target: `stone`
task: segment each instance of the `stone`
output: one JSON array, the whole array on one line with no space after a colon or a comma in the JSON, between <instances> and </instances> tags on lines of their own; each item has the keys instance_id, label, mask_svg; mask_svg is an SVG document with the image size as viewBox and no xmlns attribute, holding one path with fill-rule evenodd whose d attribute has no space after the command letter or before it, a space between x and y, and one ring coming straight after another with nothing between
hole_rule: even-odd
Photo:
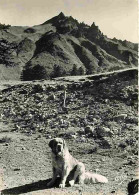
<instances>
[{"instance_id":1,"label":"stone","mask_svg":"<svg viewBox=\"0 0 139 195\"><path fill-rule=\"evenodd\" d=\"M114 134L113 133L108 127L98 127L96 130L97 136L100 137L110 137Z\"/></svg>"},{"instance_id":2,"label":"stone","mask_svg":"<svg viewBox=\"0 0 139 195\"><path fill-rule=\"evenodd\" d=\"M48 96L47 100L55 100L55 98L56 98L54 94L53 94L49 96Z\"/></svg>"},{"instance_id":3,"label":"stone","mask_svg":"<svg viewBox=\"0 0 139 195\"><path fill-rule=\"evenodd\" d=\"M39 93L43 92L43 87L41 85L38 84L34 85L34 87L32 89L31 93Z\"/></svg>"},{"instance_id":4,"label":"stone","mask_svg":"<svg viewBox=\"0 0 139 195\"><path fill-rule=\"evenodd\" d=\"M100 143L100 146L104 149L108 149L112 148L113 145L111 139L110 139L107 137L103 137L103 138Z\"/></svg>"},{"instance_id":5,"label":"stone","mask_svg":"<svg viewBox=\"0 0 139 195\"><path fill-rule=\"evenodd\" d=\"M93 134L94 131L94 127L92 126L88 126L90 125L86 126L84 130L85 132L85 134Z\"/></svg>"},{"instance_id":6,"label":"stone","mask_svg":"<svg viewBox=\"0 0 139 195\"><path fill-rule=\"evenodd\" d=\"M138 117L130 116L131 117L127 117L126 120L127 123L133 123L138 124Z\"/></svg>"},{"instance_id":7,"label":"stone","mask_svg":"<svg viewBox=\"0 0 139 195\"><path fill-rule=\"evenodd\" d=\"M119 115L118 115L115 117L113 118L117 121L122 121L126 119L127 118L127 114L121 114Z\"/></svg>"}]
</instances>

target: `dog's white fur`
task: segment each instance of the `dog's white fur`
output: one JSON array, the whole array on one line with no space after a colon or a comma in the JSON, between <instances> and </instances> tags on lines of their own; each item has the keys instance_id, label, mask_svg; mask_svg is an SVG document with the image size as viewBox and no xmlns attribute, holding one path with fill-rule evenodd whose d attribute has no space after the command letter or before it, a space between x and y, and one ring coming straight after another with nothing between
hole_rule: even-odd
<instances>
[{"instance_id":1,"label":"dog's white fur","mask_svg":"<svg viewBox=\"0 0 139 195\"><path fill-rule=\"evenodd\" d=\"M68 181L70 185L72 187L77 180L78 179L79 184L97 183L98 182L103 183L107 183L108 181L109 180L105 177L99 174L88 172L85 171L85 167L83 163L74 158L69 152L68 148L65 142L62 138L54 138L56 139L52 139L49 143L49 146L52 150L52 159L53 175L52 180L46 185L49 187L53 186L58 175L61 177L61 181L59 187L61 188L65 187L65 184L67 180L68 176L70 176L71 171L73 171L73 175L72 176Z\"/></svg>"}]
</instances>

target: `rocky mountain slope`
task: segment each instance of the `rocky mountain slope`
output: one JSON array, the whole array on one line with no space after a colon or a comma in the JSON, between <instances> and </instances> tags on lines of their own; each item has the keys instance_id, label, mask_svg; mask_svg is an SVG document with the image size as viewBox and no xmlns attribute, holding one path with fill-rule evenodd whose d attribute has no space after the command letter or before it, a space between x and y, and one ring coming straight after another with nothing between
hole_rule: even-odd
<instances>
[{"instance_id":1,"label":"rocky mountain slope","mask_svg":"<svg viewBox=\"0 0 139 195\"><path fill-rule=\"evenodd\" d=\"M74 75L91 74L122 69L129 68L137 66L137 45L127 41L123 41L115 39L110 39L104 35L94 23L90 26L83 23L79 23L78 21L71 17L66 17L62 12L59 15L47 21L40 25L32 26L34 27L5 26L0 28L0 80L27 80L46 79L59 76L70 75Z\"/></svg>"},{"instance_id":2,"label":"rocky mountain slope","mask_svg":"<svg viewBox=\"0 0 139 195\"><path fill-rule=\"evenodd\" d=\"M60 136L64 132L70 135L75 134L80 135L84 134L92 137L99 142L106 141L106 147L112 147L113 144L107 140L107 137L113 137L113 142L117 141L121 135L125 139L125 130L127 137L129 132L130 136L123 144L122 147L126 147L130 141L128 139L131 138L133 143L136 142L136 127L138 119L137 118L137 99L138 95L137 84L137 69L129 69L129 70L118 72L93 76L80 77L76 81L72 78L68 77L56 79L56 81L27 82L9 87L1 91L1 120L10 122L14 124L13 128L14 130L30 134L40 132L48 136ZM73 132L67 132L73 128ZM104 143L101 147L105 147ZM65 103L63 102L65 97Z\"/></svg>"}]
</instances>

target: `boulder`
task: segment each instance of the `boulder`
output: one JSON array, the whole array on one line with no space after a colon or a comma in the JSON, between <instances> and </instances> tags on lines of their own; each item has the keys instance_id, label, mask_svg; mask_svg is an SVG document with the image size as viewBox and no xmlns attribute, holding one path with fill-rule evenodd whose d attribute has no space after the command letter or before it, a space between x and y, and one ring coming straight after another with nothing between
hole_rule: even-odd
<instances>
[{"instance_id":1,"label":"boulder","mask_svg":"<svg viewBox=\"0 0 139 195\"><path fill-rule=\"evenodd\" d=\"M108 127L98 127L96 130L97 136L100 137L110 137L114 134L113 133Z\"/></svg>"},{"instance_id":2,"label":"boulder","mask_svg":"<svg viewBox=\"0 0 139 195\"><path fill-rule=\"evenodd\" d=\"M103 137L103 138L100 143L100 147L102 147L104 149L108 149L112 148L113 144L111 139L107 137Z\"/></svg>"},{"instance_id":3,"label":"boulder","mask_svg":"<svg viewBox=\"0 0 139 195\"><path fill-rule=\"evenodd\" d=\"M138 124L138 117L132 116L128 116L126 119L127 124L128 123L131 123Z\"/></svg>"},{"instance_id":4,"label":"boulder","mask_svg":"<svg viewBox=\"0 0 139 195\"><path fill-rule=\"evenodd\" d=\"M44 89L43 88L40 84L35 84L32 88L32 89L31 93L34 94L35 93L39 93L43 92Z\"/></svg>"},{"instance_id":5,"label":"boulder","mask_svg":"<svg viewBox=\"0 0 139 195\"><path fill-rule=\"evenodd\" d=\"M47 100L55 100L55 98L56 98L54 94L52 94L48 96Z\"/></svg>"},{"instance_id":6,"label":"boulder","mask_svg":"<svg viewBox=\"0 0 139 195\"><path fill-rule=\"evenodd\" d=\"M93 134L94 132L94 127L92 126L88 126L90 125L86 126L84 130L85 132L85 134Z\"/></svg>"},{"instance_id":7,"label":"boulder","mask_svg":"<svg viewBox=\"0 0 139 195\"><path fill-rule=\"evenodd\" d=\"M126 119L127 118L127 114L121 114L116 116L113 118L117 121L122 121Z\"/></svg>"}]
</instances>

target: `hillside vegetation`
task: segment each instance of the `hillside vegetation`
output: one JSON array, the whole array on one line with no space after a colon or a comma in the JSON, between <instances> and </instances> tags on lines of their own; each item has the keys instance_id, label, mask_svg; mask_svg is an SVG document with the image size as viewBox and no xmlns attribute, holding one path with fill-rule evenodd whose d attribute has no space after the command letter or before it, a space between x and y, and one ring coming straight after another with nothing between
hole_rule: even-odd
<instances>
[{"instance_id":1,"label":"hillside vegetation","mask_svg":"<svg viewBox=\"0 0 139 195\"><path fill-rule=\"evenodd\" d=\"M80 23L75 19L71 17L66 17L62 12L60 14L42 24L31 27L9 26L4 25L0 30L0 80L31 80L50 79L54 77L70 75L79 75L99 73L127 68L131 68L137 66L137 45L127 41L123 41L115 39L110 39L104 35L94 23L90 26L83 23Z\"/></svg>"}]
</instances>

